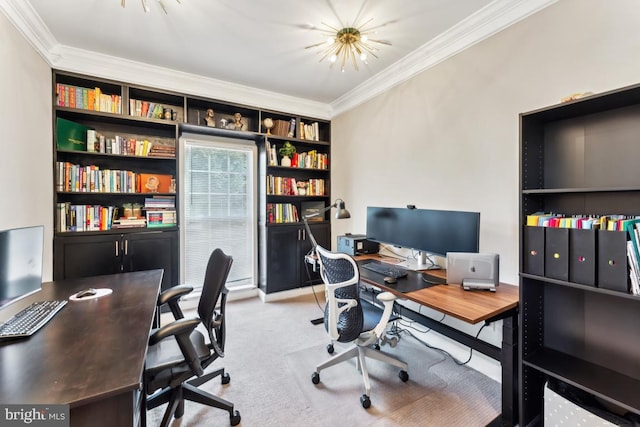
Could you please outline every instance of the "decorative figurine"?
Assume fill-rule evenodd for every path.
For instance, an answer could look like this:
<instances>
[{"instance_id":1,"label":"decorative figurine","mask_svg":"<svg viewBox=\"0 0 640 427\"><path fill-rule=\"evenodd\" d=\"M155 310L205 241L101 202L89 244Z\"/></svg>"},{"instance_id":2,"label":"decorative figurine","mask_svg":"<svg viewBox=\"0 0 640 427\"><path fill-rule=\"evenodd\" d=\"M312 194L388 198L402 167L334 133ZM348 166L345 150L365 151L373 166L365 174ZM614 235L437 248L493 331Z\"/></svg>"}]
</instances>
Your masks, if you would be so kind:
<instances>
[{"instance_id":1,"label":"decorative figurine","mask_svg":"<svg viewBox=\"0 0 640 427\"><path fill-rule=\"evenodd\" d=\"M211 127L215 127L214 110L212 109L207 109L206 111L206 115L204 119L207 126Z\"/></svg>"},{"instance_id":2,"label":"decorative figurine","mask_svg":"<svg viewBox=\"0 0 640 427\"><path fill-rule=\"evenodd\" d=\"M274 125L273 119L271 118L266 118L263 120L263 124L266 129L266 135L272 135L270 131L273 127Z\"/></svg>"},{"instance_id":3,"label":"decorative figurine","mask_svg":"<svg viewBox=\"0 0 640 427\"><path fill-rule=\"evenodd\" d=\"M234 113L234 129L237 130L244 130L244 125L242 121L242 118L241 113Z\"/></svg>"}]
</instances>

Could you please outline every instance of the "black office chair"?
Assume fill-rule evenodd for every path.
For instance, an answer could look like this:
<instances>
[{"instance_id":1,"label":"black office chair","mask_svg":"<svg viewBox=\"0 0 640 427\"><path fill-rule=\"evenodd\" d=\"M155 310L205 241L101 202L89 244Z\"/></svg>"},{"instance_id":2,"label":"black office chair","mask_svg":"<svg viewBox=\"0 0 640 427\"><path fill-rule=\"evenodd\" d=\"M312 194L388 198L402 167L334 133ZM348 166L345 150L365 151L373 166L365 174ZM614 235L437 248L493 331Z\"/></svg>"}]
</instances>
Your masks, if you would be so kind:
<instances>
[{"instance_id":1,"label":"black office chair","mask_svg":"<svg viewBox=\"0 0 640 427\"><path fill-rule=\"evenodd\" d=\"M316 246L321 276L325 285L327 302L325 307L324 324L332 340L344 343L352 342L354 345L348 350L333 357L317 366L312 376L312 382L317 385L320 381L320 371L352 358L356 358L356 365L363 377L365 392L359 400L365 409L370 407L370 383L365 358L372 358L400 368L399 377L404 382L409 380L407 363L380 351L378 343L385 337L386 328L392 313L395 296L389 292L380 293L376 298L384 304L384 310L359 297L359 271L355 260L347 254L331 252L319 246Z\"/></svg>"},{"instance_id":2,"label":"black office chair","mask_svg":"<svg viewBox=\"0 0 640 427\"><path fill-rule=\"evenodd\" d=\"M205 275L204 284L198 306L198 319L184 319L183 313L178 303L180 297L191 292L194 288L187 286L175 286L161 293L158 300L158 307L168 304L175 319L173 322L153 331L149 339L149 346L145 370L145 390L148 395L147 402L147 410L169 402L160 426L168 426L172 416L179 418L184 414L184 399L229 411L231 426L239 424L241 416L232 403L198 388L197 387L220 375L222 384L227 384L231 378L222 368L204 375L204 370L218 358L224 357L225 335L225 306L228 292L225 285L233 260L220 249L215 249L210 256ZM194 329L202 323L208 334L208 342L203 334ZM215 306L220 301L218 310Z\"/></svg>"}]
</instances>

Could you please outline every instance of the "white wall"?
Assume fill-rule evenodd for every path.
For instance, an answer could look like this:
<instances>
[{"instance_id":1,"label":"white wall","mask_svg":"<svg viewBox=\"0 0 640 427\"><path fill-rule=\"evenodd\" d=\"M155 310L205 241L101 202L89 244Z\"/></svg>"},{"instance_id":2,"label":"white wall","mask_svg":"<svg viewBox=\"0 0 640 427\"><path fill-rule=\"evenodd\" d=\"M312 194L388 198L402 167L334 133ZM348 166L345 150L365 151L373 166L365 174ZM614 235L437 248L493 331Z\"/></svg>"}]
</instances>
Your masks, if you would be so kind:
<instances>
[{"instance_id":1,"label":"white wall","mask_svg":"<svg viewBox=\"0 0 640 427\"><path fill-rule=\"evenodd\" d=\"M587 91L600 92L640 82L640 31L640 6L637 0L562 0L513 26L377 97L333 119L332 124L332 196L343 198L352 215L351 220L333 221L333 237L347 232L364 233L366 225L366 206L403 206L413 204L420 208L481 211L480 251L500 253L502 282L518 284L519 163L519 113L554 104L568 94ZM480 337L499 344L499 329L494 333L485 329ZM603 159L603 167L615 167L615 159ZM468 328L474 335L477 328Z\"/></svg>"},{"instance_id":2,"label":"white wall","mask_svg":"<svg viewBox=\"0 0 640 427\"><path fill-rule=\"evenodd\" d=\"M52 124L52 95L50 67L22 36L3 14L0 14L0 108L0 178L1 186L0 229L34 225L45 225L45 239L43 276L44 280L50 280L52 276L53 205Z\"/></svg>"}]
</instances>

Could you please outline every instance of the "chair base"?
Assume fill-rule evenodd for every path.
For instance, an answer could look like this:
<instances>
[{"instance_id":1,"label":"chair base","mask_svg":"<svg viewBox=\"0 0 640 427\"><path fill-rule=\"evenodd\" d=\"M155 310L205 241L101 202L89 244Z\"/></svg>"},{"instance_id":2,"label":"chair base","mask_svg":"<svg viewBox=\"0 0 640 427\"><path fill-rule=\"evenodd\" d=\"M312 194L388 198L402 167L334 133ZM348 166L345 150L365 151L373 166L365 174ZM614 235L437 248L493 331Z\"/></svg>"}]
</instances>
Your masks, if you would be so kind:
<instances>
[{"instance_id":1,"label":"chair base","mask_svg":"<svg viewBox=\"0 0 640 427\"><path fill-rule=\"evenodd\" d=\"M221 374L222 383L227 384L230 379L229 375L224 373L224 369L218 370L194 379L175 388L165 388L153 394L147 398L147 409L152 409L169 402L160 425L162 427L167 427L174 416L177 419L182 417L184 413L184 401L186 400L212 407L225 410L229 412L231 426L239 424L241 418L238 411L234 411L234 407L233 403L200 389L196 387Z\"/></svg>"},{"instance_id":2,"label":"chair base","mask_svg":"<svg viewBox=\"0 0 640 427\"><path fill-rule=\"evenodd\" d=\"M361 372L364 384L366 397L370 395L370 383L368 371L366 365L366 358L374 359L391 365L401 369L400 378L404 381L408 380L408 375L406 371L408 367L407 363L397 358L391 356L371 347L360 346L354 345L349 349L318 365L313 377L313 382L317 384L319 381L319 375L320 371L343 362L352 358L357 358L357 369Z\"/></svg>"}]
</instances>

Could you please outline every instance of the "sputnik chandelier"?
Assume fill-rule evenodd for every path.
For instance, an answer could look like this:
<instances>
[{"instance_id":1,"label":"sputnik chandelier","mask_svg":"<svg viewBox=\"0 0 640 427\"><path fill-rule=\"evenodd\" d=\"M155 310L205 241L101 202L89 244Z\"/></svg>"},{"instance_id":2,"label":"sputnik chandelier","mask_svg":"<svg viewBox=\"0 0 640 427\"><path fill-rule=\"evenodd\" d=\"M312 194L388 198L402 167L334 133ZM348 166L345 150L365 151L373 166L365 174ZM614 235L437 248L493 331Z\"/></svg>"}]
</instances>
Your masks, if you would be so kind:
<instances>
[{"instance_id":1,"label":"sputnik chandelier","mask_svg":"<svg viewBox=\"0 0 640 427\"><path fill-rule=\"evenodd\" d=\"M141 0L141 4L144 11L146 13L150 12L150 8L148 4L148 0ZM163 4L163 0L157 0L157 2L164 12L166 14L167 14L167 10L164 3ZM127 0L121 0L121 7L125 9L125 1ZM181 0L176 0L177 4L181 4Z\"/></svg>"},{"instance_id":2,"label":"sputnik chandelier","mask_svg":"<svg viewBox=\"0 0 640 427\"><path fill-rule=\"evenodd\" d=\"M340 63L341 72L345 72L345 65L350 62L357 72L358 68L358 59L367 65L368 55L378 58L375 52L379 50L372 43L391 45L390 41L371 39L368 35L378 27L367 28L367 25L373 20L371 19L359 26L346 26L340 29L337 29L323 22L321 23L328 29L317 29L329 36L326 41L307 46L306 49L319 47L322 49L318 52L321 56L319 63L328 57L330 62L330 68L335 63Z\"/></svg>"}]
</instances>

